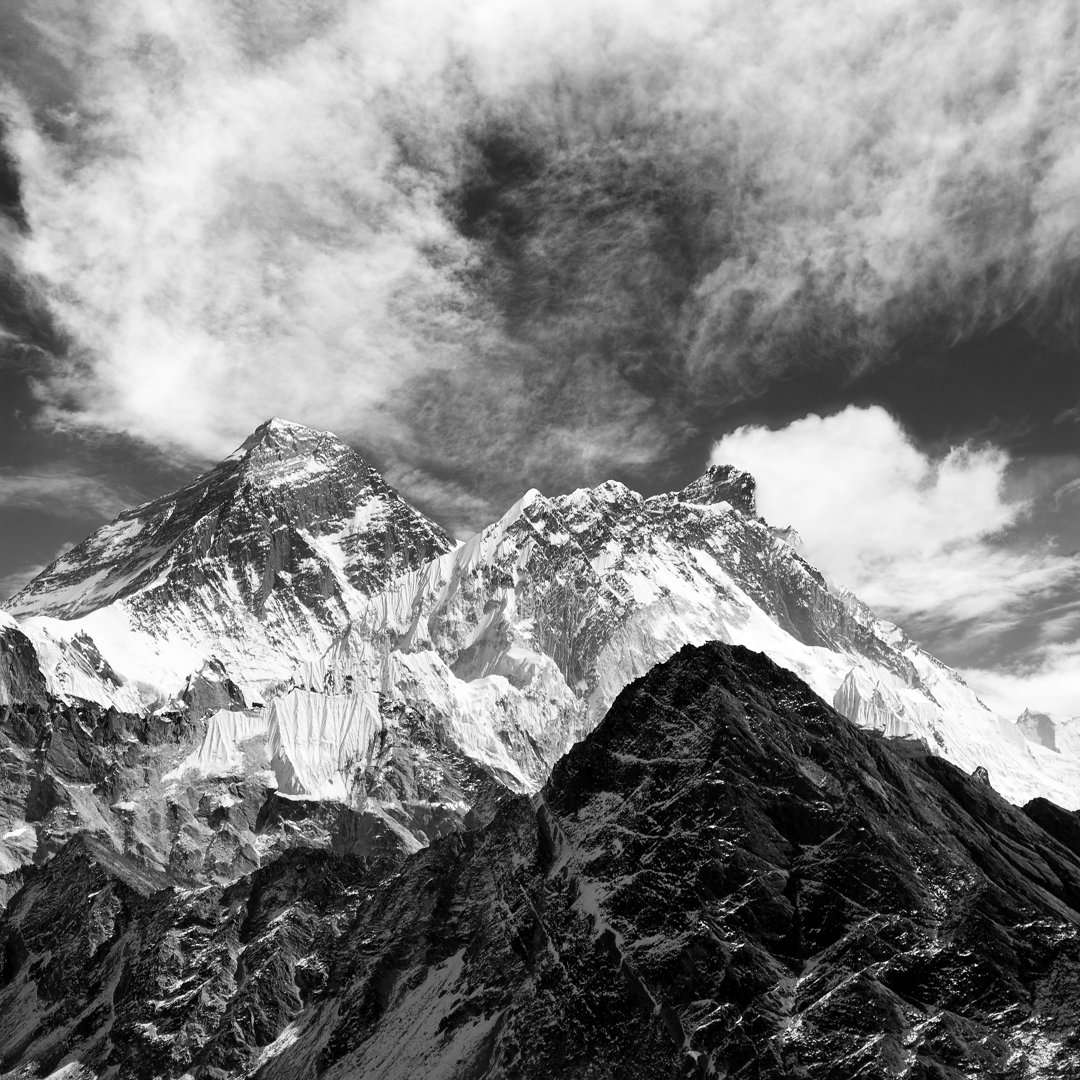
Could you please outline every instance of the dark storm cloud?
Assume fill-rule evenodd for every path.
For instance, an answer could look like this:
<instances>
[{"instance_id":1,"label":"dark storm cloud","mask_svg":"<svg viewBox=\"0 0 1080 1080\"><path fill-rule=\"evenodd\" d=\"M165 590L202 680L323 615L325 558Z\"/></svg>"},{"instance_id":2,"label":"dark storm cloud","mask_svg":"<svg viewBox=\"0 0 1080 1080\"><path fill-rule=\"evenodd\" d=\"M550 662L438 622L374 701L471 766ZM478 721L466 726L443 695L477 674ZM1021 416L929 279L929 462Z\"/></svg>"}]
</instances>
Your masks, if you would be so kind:
<instances>
[{"instance_id":1,"label":"dark storm cloud","mask_svg":"<svg viewBox=\"0 0 1080 1080\"><path fill-rule=\"evenodd\" d=\"M1074 349L1080 243L1080 40L1072 4L993 3L645 3L481 1L446 6L415 2L167 3L131 0L91 7L72 2L16 6L7 108L31 238L16 252L27 279L42 283L72 343L38 390L48 418L163 441L192 458L219 456L272 412L333 429L375 449L393 479L407 477L445 513L478 523L525 483L560 488L610 475L656 478L753 400L809 378L836 386L930 356L947 368L954 347L1010 325L1048 348Z\"/></svg>"}]
</instances>

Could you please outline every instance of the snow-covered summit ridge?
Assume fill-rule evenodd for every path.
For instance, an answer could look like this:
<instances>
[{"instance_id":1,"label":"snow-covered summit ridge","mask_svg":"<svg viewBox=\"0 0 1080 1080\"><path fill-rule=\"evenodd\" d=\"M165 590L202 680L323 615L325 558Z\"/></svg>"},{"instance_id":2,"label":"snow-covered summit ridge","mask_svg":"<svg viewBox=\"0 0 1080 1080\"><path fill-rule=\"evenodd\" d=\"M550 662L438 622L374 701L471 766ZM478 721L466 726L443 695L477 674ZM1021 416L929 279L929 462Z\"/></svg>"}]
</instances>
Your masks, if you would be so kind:
<instances>
[{"instance_id":1,"label":"snow-covered summit ridge","mask_svg":"<svg viewBox=\"0 0 1080 1080\"><path fill-rule=\"evenodd\" d=\"M257 445L269 443L284 444L328 439L343 445L336 435L323 429L317 429L280 417L274 416L260 424L242 444L237 453L243 452Z\"/></svg>"},{"instance_id":2,"label":"snow-covered summit ridge","mask_svg":"<svg viewBox=\"0 0 1080 1080\"><path fill-rule=\"evenodd\" d=\"M57 560L7 603L10 612L21 619L46 619L45 631L63 637L75 623L117 657L116 664L127 677L153 684L183 678L211 657L218 657L236 677L257 682L286 674L296 662L321 651L347 622L360 596L381 588L396 575L450 549L454 544L442 528L409 505L359 453L331 434L274 418L261 425L234 453L178 491L124 512Z\"/></svg>"},{"instance_id":3,"label":"snow-covered summit ridge","mask_svg":"<svg viewBox=\"0 0 1080 1080\"><path fill-rule=\"evenodd\" d=\"M1080 754L1056 755L986 707L957 674L851 595L834 589L788 540L789 531L772 527L754 514L752 477L722 466L680 491L646 498L615 481L551 498L532 490L495 523L454 550L395 580L383 593L373 594L324 662L347 666L357 685L372 683L386 699L402 698L409 707L434 709L455 739L483 735L486 745L507 746L530 784L540 783L558 756L597 723L622 688L688 643L722 640L761 651L795 673L855 723L886 735L914 737L968 771L985 767L998 791L1019 802L1041 794L1065 806L1080 804Z\"/></svg>"}]
</instances>

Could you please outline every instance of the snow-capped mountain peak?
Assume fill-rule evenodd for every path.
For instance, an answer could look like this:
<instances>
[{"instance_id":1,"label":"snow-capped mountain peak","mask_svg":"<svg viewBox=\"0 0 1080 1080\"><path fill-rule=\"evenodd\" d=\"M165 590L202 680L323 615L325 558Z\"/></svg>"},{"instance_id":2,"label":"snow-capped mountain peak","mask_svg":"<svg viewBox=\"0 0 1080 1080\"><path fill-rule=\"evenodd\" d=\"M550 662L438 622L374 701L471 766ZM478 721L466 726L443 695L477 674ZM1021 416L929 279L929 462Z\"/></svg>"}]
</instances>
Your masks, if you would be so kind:
<instances>
[{"instance_id":1,"label":"snow-capped mountain peak","mask_svg":"<svg viewBox=\"0 0 1080 1080\"><path fill-rule=\"evenodd\" d=\"M314 477L352 456L360 457L355 451L333 434L275 417L264 422L227 458L218 466L219 470L235 461L243 475L252 482L275 486L285 483L303 482L307 477Z\"/></svg>"},{"instance_id":2,"label":"snow-capped mountain peak","mask_svg":"<svg viewBox=\"0 0 1080 1080\"><path fill-rule=\"evenodd\" d=\"M10 601L7 609L17 617L47 620L42 629L62 634L75 624L117 655L117 664L129 677L158 685L180 685L212 655L249 683L284 677L298 661L322 650L349 619L361 596L384 587L394 576L452 548L452 541L440 527L409 505L359 453L333 435L274 417L258 427L234 453L181 489L125 512L54 562Z\"/></svg>"},{"instance_id":3,"label":"snow-capped mountain peak","mask_svg":"<svg viewBox=\"0 0 1080 1080\"><path fill-rule=\"evenodd\" d=\"M756 481L752 475L729 465L711 465L705 474L680 491L677 496L682 501L693 503L711 504L726 502L749 518L757 518L756 493Z\"/></svg>"}]
</instances>

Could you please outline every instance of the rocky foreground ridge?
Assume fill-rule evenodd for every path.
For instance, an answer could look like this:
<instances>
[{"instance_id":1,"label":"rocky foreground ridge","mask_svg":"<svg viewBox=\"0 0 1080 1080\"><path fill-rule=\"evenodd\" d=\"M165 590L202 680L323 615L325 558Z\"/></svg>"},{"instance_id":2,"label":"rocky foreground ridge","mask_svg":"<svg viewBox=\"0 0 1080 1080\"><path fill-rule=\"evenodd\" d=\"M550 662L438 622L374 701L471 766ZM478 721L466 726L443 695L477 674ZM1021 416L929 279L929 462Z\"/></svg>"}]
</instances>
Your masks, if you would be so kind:
<instances>
[{"instance_id":1,"label":"rocky foreground ridge","mask_svg":"<svg viewBox=\"0 0 1080 1080\"><path fill-rule=\"evenodd\" d=\"M296 849L226 885L184 890L93 838L77 836L41 867L29 869L0 929L0 1070L4 1076L309 1078L691 1076L834 1078L1075 1077L1080 1069L1080 853L1077 816L1039 800L1020 811L989 786L915 744L858 730L787 670L744 648L712 643L685 649L622 692L598 727L560 761L539 794L505 796L487 827L443 837L412 856L374 836L365 856Z\"/></svg>"}]
</instances>

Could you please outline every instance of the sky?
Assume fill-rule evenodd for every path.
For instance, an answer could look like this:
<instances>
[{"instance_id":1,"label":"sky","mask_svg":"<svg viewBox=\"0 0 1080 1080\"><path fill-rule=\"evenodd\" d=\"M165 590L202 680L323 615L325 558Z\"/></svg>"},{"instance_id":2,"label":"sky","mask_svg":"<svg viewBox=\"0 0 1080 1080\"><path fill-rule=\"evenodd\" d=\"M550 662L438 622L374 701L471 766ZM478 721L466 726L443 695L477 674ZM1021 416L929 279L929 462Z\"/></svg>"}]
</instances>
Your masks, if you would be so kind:
<instances>
[{"instance_id":1,"label":"sky","mask_svg":"<svg viewBox=\"0 0 1080 1080\"><path fill-rule=\"evenodd\" d=\"M717 0L113 0L108 4L7 2L0 27L0 596L121 509L172 489L230 451L271 414L334 431L357 446L412 501L461 536L485 525L532 485L553 493L615 477L648 494L686 485L712 461L731 461L756 473L763 515L800 531L806 557L962 671L994 707L1080 715L1080 14L1068 0L765 0L755 5Z\"/></svg>"}]
</instances>

